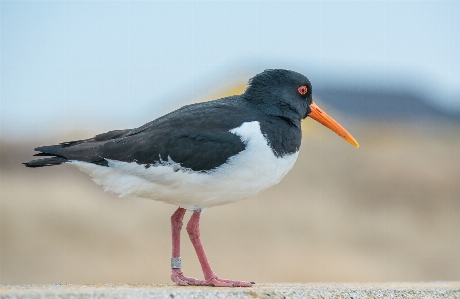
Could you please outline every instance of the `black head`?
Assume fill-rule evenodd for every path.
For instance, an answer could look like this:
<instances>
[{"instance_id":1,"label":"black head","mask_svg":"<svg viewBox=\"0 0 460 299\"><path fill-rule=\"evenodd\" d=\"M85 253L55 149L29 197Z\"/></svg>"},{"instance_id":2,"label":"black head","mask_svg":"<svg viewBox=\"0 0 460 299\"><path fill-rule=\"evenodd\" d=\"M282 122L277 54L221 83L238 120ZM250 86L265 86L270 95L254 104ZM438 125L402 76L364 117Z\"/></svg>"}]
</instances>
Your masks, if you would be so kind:
<instances>
[{"instance_id":1,"label":"black head","mask_svg":"<svg viewBox=\"0 0 460 299\"><path fill-rule=\"evenodd\" d=\"M301 119L307 117L310 112L309 106L312 102L312 86L308 78L301 74L290 70L274 69L270 69L258 74L249 80L248 87L243 95L246 100L252 104L256 105L261 110L268 115L282 117L296 124L300 124Z\"/></svg>"}]
</instances>

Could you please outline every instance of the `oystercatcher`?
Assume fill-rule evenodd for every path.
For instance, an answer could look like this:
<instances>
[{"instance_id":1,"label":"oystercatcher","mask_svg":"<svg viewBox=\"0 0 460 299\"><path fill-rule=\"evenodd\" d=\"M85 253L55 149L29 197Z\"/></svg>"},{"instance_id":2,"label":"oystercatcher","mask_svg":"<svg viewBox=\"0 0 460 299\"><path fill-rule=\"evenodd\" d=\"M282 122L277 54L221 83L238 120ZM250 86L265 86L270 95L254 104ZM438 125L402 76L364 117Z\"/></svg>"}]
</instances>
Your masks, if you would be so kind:
<instances>
[{"instance_id":1,"label":"oystercatcher","mask_svg":"<svg viewBox=\"0 0 460 299\"><path fill-rule=\"evenodd\" d=\"M55 145L38 147L36 156L50 156L45 158L24 163L27 167L53 166L65 163L74 165L91 176L96 183L121 196L134 196L161 201L179 206L171 218L172 240L171 278L177 285L197 285L247 287L254 283L222 279L216 276L209 263L200 239L199 223L201 212L206 208L236 202L252 196L278 183L293 166L297 158L301 142L301 121L307 117L311 117L336 133L354 146L359 145L350 134L316 105L312 99L312 86L307 77L294 71L274 69L264 71L250 79L247 88L243 94L197 104L187 105L135 129L116 130L101 134L89 139L66 142ZM181 270L180 245L180 234L186 209L193 213L186 227L204 273L204 280L186 277Z\"/></svg>"}]
</instances>

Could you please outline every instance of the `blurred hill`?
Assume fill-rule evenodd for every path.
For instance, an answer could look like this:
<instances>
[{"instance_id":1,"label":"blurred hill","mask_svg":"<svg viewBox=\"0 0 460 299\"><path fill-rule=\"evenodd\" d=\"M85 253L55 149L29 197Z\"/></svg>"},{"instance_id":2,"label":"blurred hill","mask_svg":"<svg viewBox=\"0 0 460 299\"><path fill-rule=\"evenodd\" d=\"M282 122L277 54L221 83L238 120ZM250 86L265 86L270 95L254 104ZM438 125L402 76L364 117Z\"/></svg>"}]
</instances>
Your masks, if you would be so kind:
<instances>
[{"instance_id":1,"label":"blurred hill","mask_svg":"<svg viewBox=\"0 0 460 299\"><path fill-rule=\"evenodd\" d=\"M384 121L398 121L402 122L413 121L431 122L444 121L451 121L460 122L460 115L455 112L449 113L432 104L422 97L407 90L374 90L370 89L366 90L356 90L350 89L344 88L327 89L321 88L315 91L315 96L322 100L330 106L339 111L353 116L361 120Z\"/></svg>"},{"instance_id":2,"label":"blurred hill","mask_svg":"<svg viewBox=\"0 0 460 299\"><path fill-rule=\"evenodd\" d=\"M457 122L434 122L428 126L420 121L432 107L423 106L416 97L406 96L407 101L423 108L415 110L420 117L409 118L410 122L386 121L390 111L364 104L364 94L335 91L318 91L318 103L354 135L361 147L356 149L322 126L308 119L303 122L304 138L297 163L280 184L252 198L235 204L209 209L203 215L202 238L214 269L221 277L262 282L345 282L457 280L460 276L460 214L460 161L458 154L460 143L460 128ZM87 175L68 165L38 169L27 169L20 164L32 157L34 147L42 144L16 143L0 140L0 284L45 283L169 282L170 234L169 219L176 207L137 198L118 198L94 184ZM188 275L202 277L193 249L183 232L183 252L184 270ZM51 136L43 144L81 138L77 136ZM357 103L345 108L341 100L335 100L337 94L356 99ZM245 90L243 84L217 94L223 96ZM367 99L384 98L388 103L399 98L380 95L367 95ZM445 119L441 112L436 119ZM97 132L88 132L88 137Z\"/></svg>"}]
</instances>

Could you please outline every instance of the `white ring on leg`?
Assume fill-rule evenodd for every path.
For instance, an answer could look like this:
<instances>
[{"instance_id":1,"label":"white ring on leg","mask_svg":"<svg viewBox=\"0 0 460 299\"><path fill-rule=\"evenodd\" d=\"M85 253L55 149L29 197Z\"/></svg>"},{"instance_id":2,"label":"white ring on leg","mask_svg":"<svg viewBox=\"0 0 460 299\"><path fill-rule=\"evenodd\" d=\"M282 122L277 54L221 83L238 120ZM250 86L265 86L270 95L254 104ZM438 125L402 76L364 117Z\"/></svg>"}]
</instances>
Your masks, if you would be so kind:
<instances>
[{"instance_id":1,"label":"white ring on leg","mask_svg":"<svg viewBox=\"0 0 460 299\"><path fill-rule=\"evenodd\" d=\"M181 257L172 257L171 260L171 268L174 269L180 269L182 268L181 261Z\"/></svg>"}]
</instances>

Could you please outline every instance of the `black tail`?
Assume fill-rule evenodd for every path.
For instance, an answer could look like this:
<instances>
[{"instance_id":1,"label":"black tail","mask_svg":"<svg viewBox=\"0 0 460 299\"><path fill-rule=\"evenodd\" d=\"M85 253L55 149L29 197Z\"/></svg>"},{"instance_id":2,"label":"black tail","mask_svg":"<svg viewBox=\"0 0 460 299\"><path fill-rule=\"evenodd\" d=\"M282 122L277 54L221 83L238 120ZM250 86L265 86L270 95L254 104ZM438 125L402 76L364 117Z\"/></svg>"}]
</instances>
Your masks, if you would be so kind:
<instances>
[{"instance_id":1,"label":"black tail","mask_svg":"<svg viewBox=\"0 0 460 299\"><path fill-rule=\"evenodd\" d=\"M65 142L55 145L37 147L33 150L41 152L34 155L35 156L48 156L48 158L33 160L23 163L27 167L38 167L59 165L66 162L74 160L92 163L97 165L108 166L108 162L103 158L98 155L96 151L98 146L102 145L108 141L122 137L130 132L132 130L116 130L101 134L89 139Z\"/></svg>"},{"instance_id":2,"label":"black tail","mask_svg":"<svg viewBox=\"0 0 460 299\"><path fill-rule=\"evenodd\" d=\"M31 168L39 167L59 165L68 161L68 159L60 154L58 151L63 148L82 143L83 140L77 140L79 141L74 141L61 143L57 145L45 146L38 147L33 150L37 151L41 151L33 156L53 156L51 157L41 159L33 160L23 163L27 167L33 167Z\"/></svg>"},{"instance_id":3,"label":"black tail","mask_svg":"<svg viewBox=\"0 0 460 299\"><path fill-rule=\"evenodd\" d=\"M32 168L38 167L49 166L58 165L60 164L68 161L69 160L63 157L50 157L48 158L41 159L35 160L33 160L23 163L26 167L34 167Z\"/></svg>"}]
</instances>

